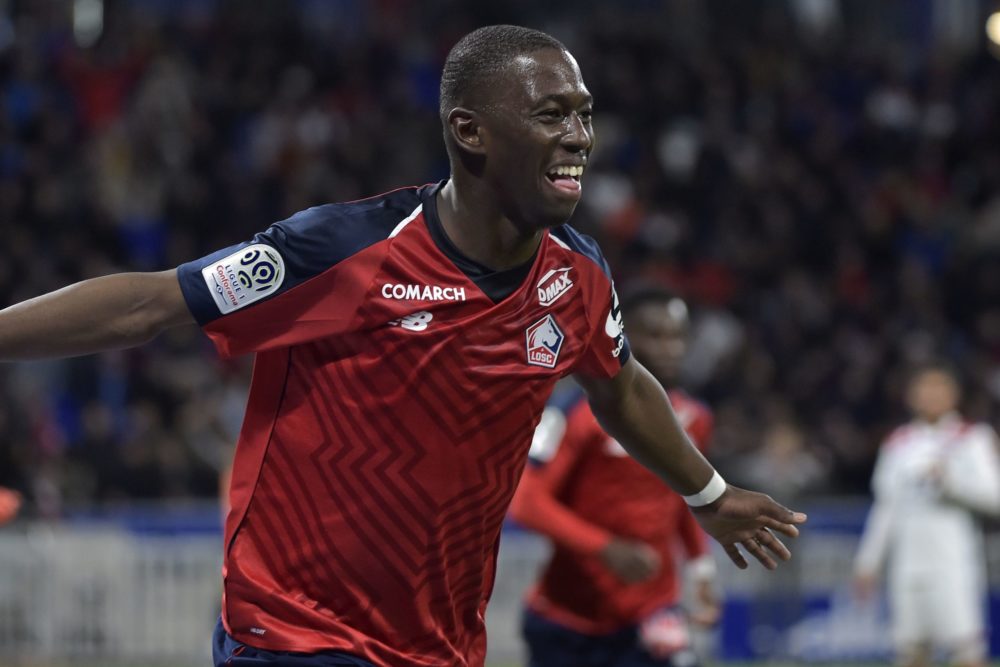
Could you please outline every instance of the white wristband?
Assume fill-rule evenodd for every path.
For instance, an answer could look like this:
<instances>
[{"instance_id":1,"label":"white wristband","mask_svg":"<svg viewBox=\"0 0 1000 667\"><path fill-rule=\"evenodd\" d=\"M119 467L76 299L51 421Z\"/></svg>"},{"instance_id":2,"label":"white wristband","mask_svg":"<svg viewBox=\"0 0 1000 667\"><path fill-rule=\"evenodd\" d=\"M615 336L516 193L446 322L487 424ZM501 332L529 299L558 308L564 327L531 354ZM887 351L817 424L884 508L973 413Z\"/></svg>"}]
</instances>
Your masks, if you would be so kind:
<instances>
[{"instance_id":1,"label":"white wristband","mask_svg":"<svg viewBox=\"0 0 1000 667\"><path fill-rule=\"evenodd\" d=\"M682 496L686 503L692 507L700 507L711 504L720 498L727 489L727 484L718 471L715 471L713 476L706 486L699 492L693 495Z\"/></svg>"},{"instance_id":2,"label":"white wristband","mask_svg":"<svg viewBox=\"0 0 1000 667\"><path fill-rule=\"evenodd\" d=\"M715 578L717 570L713 556L709 553L689 561L687 565L687 569L691 576L696 581L710 581Z\"/></svg>"}]
</instances>

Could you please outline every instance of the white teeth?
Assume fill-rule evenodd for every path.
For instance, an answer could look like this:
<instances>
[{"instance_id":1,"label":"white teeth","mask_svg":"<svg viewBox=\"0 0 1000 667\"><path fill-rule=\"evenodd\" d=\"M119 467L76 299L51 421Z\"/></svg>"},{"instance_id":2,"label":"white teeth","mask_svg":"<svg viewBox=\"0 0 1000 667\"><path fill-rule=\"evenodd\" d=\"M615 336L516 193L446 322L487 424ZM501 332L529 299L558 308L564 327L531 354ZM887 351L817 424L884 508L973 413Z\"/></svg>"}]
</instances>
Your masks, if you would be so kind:
<instances>
[{"instance_id":1,"label":"white teeth","mask_svg":"<svg viewBox=\"0 0 1000 667\"><path fill-rule=\"evenodd\" d=\"M584 170L584 166L569 166L563 165L555 168L551 173L562 176L569 176L575 178L581 177Z\"/></svg>"}]
</instances>

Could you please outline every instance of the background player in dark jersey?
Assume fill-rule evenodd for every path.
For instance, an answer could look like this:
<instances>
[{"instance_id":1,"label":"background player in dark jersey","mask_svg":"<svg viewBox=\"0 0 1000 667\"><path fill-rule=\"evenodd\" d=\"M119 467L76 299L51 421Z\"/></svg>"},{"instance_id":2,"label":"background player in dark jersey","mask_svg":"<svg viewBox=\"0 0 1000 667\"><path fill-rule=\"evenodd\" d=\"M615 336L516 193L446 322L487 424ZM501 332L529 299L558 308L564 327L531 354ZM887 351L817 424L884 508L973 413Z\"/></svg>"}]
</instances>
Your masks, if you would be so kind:
<instances>
[{"instance_id":1,"label":"background player in dark jersey","mask_svg":"<svg viewBox=\"0 0 1000 667\"><path fill-rule=\"evenodd\" d=\"M714 624L719 611L713 588L714 564L705 537L684 501L658 478L629 457L619 443L603 431L584 400L576 400L563 415L557 406L548 406L531 448L529 463L512 504L512 516L521 523L553 539L554 553L538 585L529 594L524 630L533 667L640 667L692 665L696 662L685 619L677 607L681 594L681 563L675 562L679 551L695 567L698 621ZM711 434L712 416L708 409L675 386L687 341L688 317L686 305L667 291L646 286L629 293L622 301L633 351L667 391L676 415L694 443L704 452Z\"/></svg>"},{"instance_id":2,"label":"background player in dark jersey","mask_svg":"<svg viewBox=\"0 0 1000 667\"><path fill-rule=\"evenodd\" d=\"M216 664L375 664L396 667L483 665L485 658L485 607L491 593L500 527L545 403L557 379L573 372L586 390L594 413L629 451L697 507L700 522L741 568L747 565L741 547L769 568L790 555L771 530L793 536L804 519L763 495L726 485L682 431L659 383L631 356L605 261L594 243L565 225L581 196L581 179L593 146L592 101L576 62L560 42L543 33L513 26L493 26L469 33L448 55L441 82L441 115L451 166L451 179L437 185L403 189L364 201L315 207L275 224L252 239L166 272L121 274L89 280L0 311L0 360L76 355L145 343L167 328L198 323L223 355L257 354L246 415L236 450L225 538L223 618L216 632Z\"/></svg>"}]
</instances>

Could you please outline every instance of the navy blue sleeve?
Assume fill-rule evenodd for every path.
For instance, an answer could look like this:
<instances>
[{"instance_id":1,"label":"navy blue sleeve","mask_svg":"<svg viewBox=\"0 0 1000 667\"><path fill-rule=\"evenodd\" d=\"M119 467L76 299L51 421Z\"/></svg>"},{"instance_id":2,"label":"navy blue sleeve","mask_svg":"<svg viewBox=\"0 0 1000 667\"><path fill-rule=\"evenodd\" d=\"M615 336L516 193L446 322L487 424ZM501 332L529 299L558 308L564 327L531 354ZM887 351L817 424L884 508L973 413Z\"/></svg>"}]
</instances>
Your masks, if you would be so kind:
<instances>
[{"instance_id":1,"label":"navy blue sleeve","mask_svg":"<svg viewBox=\"0 0 1000 667\"><path fill-rule=\"evenodd\" d=\"M568 225L563 225L550 230L553 236L571 250L586 257L600 268L607 281L607 291L600 322L603 333L613 339L612 351L622 367L631 356L631 349L626 335L624 322L610 267L596 241L589 236L580 233Z\"/></svg>"},{"instance_id":2,"label":"navy blue sleeve","mask_svg":"<svg viewBox=\"0 0 1000 667\"><path fill-rule=\"evenodd\" d=\"M395 227L418 208L420 203L415 190L407 189L360 202L322 205L299 212L287 219L276 223L246 242L234 245L178 267L178 278L187 304L201 327L235 311L279 296L366 248L388 237Z\"/></svg>"}]
</instances>

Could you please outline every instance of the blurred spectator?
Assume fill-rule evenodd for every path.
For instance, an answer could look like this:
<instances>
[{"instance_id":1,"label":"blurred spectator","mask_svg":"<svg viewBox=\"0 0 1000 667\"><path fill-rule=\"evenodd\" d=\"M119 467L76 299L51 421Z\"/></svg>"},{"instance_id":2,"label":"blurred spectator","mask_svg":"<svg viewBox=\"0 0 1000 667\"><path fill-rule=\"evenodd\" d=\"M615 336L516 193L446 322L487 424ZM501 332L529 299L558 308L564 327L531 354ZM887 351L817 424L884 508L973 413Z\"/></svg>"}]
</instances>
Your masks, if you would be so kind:
<instances>
[{"instance_id":1,"label":"blurred spectator","mask_svg":"<svg viewBox=\"0 0 1000 667\"><path fill-rule=\"evenodd\" d=\"M775 497L786 498L792 503L804 494L819 492L824 489L828 471L821 456L809 449L804 440L804 434L794 425L784 420L771 425L763 434L759 448L750 453L741 473L733 476L738 479L745 480L745 484Z\"/></svg>"}]
</instances>

